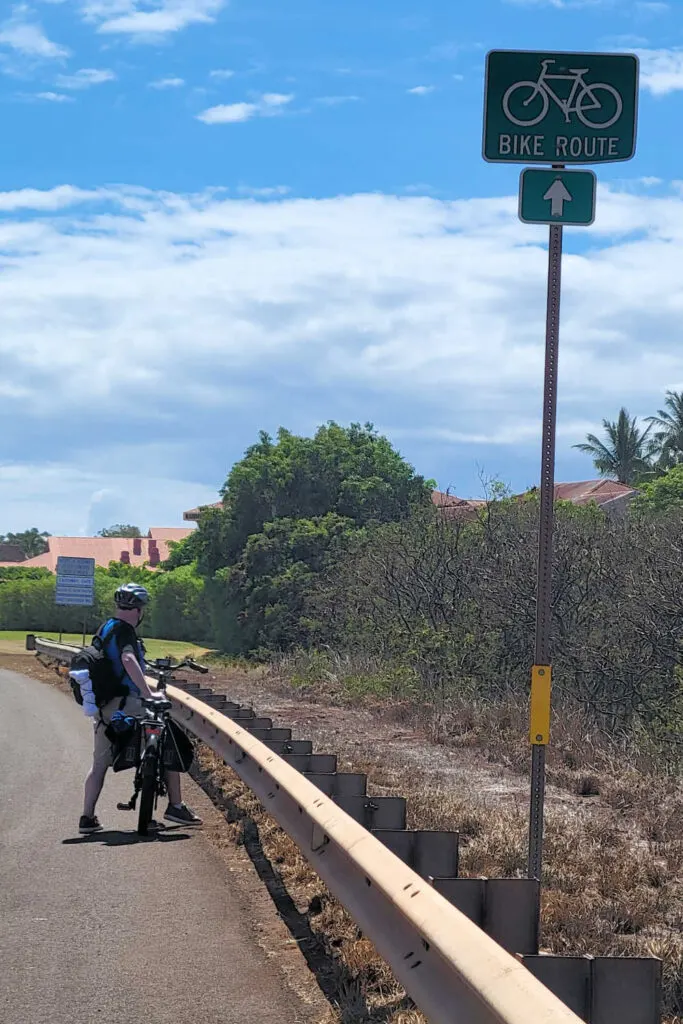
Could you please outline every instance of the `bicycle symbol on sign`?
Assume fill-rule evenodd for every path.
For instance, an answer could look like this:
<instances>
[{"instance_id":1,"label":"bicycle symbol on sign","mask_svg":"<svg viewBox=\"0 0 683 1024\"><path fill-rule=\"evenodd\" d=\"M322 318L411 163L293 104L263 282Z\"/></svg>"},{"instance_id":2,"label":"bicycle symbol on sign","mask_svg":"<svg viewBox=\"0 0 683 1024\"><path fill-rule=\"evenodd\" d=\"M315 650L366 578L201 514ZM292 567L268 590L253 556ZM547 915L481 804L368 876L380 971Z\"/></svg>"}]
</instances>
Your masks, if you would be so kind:
<instances>
[{"instance_id":1,"label":"bicycle symbol on sign","mask_svg":"<svg viewBox=\"0 0 683 1024\"><path fill-rule=\"evenodd\" d=\"M587 84L584 77L591 69L570 69L568 74L551 74L548 69L557 61L547 59L542 61L542 67L538 80L516 82L508 88L503 98L503 110L509 121L521 127L531 127L544 120L549 111L551 99L561 110L567 123L571 123L571 115L575 114L586 127L596 129L607 129L618 121L623 111L623 102L620 94L614 87L606 83ZM569 97L565 100L559 97L549 82L568 81L573 83ZM527 119L522 119L512 113L513 100L516 111L533 106ZM599 113L603 114L604 120L598 120ZM616 112L610 114L613 106Z\"/></svg>"}]
</instances>

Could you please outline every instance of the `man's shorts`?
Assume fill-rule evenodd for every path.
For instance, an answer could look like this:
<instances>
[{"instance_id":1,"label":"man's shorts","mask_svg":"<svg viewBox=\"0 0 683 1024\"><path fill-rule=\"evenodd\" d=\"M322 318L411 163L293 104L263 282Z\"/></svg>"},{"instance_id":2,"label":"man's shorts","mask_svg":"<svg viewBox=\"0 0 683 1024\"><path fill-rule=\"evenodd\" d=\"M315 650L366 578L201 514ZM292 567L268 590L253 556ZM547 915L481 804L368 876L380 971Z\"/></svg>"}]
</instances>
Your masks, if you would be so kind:
<instances>
[{"instance_id":1,"label":"man's shorts","mask_svg":"<svg viewBox=\"0 0 683 1024\"><path fill-rule=\"evenodd\" d=\"M121 697L117 697L101 708L102 721L99 715L94 721L94 744L93 767L108 768L113 765L113 757L112 744L105 734L105 727L109 724L114 713L119 709L121 702ZM123 710L127 714L140 718L143 712L143 706L139 696L131 693L127 698Z\"/></svg>"}]
</instances>

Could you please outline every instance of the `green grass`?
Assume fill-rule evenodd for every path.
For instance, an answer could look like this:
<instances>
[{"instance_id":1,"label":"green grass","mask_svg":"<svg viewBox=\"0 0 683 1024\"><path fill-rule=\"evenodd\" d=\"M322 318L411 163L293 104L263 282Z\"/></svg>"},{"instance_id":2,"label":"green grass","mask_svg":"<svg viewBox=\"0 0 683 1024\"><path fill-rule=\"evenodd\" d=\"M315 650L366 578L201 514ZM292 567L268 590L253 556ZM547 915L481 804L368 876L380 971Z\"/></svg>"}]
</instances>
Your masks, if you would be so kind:
<instances>
[{"instance_id":1,"label":"green grass","mask_svg":"<svg viewBox=\"0 0 683 1024\"><path fill-rule=\"evenodd\" d=\"M208 648L188 642L158 639L144 638L148 658L171 656L177 659L189 655L198 659L207 653ZM0 631L0 645L12 645L24 651L27 631ZM62 638L64 643L69 644L82 645L82 634L64 633ZM59 633L41 631L36 634L46 639L59 640ZM86 633L86 642L90 640L90 635Z\"/></svg>"}]
</instances>

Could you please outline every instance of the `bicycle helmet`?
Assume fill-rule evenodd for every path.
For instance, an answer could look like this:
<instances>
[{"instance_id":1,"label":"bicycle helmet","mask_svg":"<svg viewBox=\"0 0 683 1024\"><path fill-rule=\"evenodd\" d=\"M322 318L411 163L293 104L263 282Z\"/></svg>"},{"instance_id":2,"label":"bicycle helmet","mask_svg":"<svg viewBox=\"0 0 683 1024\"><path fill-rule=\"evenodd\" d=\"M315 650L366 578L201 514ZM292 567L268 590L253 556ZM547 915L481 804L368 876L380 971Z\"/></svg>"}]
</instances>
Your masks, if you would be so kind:
<instances>
[{"instance_id":1,"label":"bicycle helmet","mask_svg":"<svg viewBox=\"0 0 683 1024\"><path fill-rule=\"evenodd\" d=\"M114 600L117 607L121 609L142 609L149 603L149 593L144 586L131 582L123 585L118 588L114 595Z\"/></svg>"}]
</instances>

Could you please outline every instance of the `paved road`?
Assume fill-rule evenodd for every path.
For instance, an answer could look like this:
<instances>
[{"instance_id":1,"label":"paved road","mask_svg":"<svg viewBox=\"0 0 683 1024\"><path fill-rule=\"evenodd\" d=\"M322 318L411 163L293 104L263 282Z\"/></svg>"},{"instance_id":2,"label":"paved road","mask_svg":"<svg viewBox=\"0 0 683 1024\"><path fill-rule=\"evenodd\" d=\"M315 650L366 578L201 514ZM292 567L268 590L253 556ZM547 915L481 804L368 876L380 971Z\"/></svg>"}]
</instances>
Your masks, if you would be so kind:
<instances>
[{"instance_id":1,"label":"paved road","mask_svg":"<svg viewBox=\"0 0 683 1024\"><path fill-rule=\"evenodd\" d=\"M54 688L11 672L0 670L0 1018L6 1024L293 1024L307 1018L297 998L286 988L276 967L258 946L234 886L239 885L203 835L171 826L157 837L138 841L132 814L116 811L116 801L130 797L131 773L109 774L97 810L106 830L93 838L77 836L83 782L91 752L91 727L76 704Z\"/></svg>"}]
</instances>

